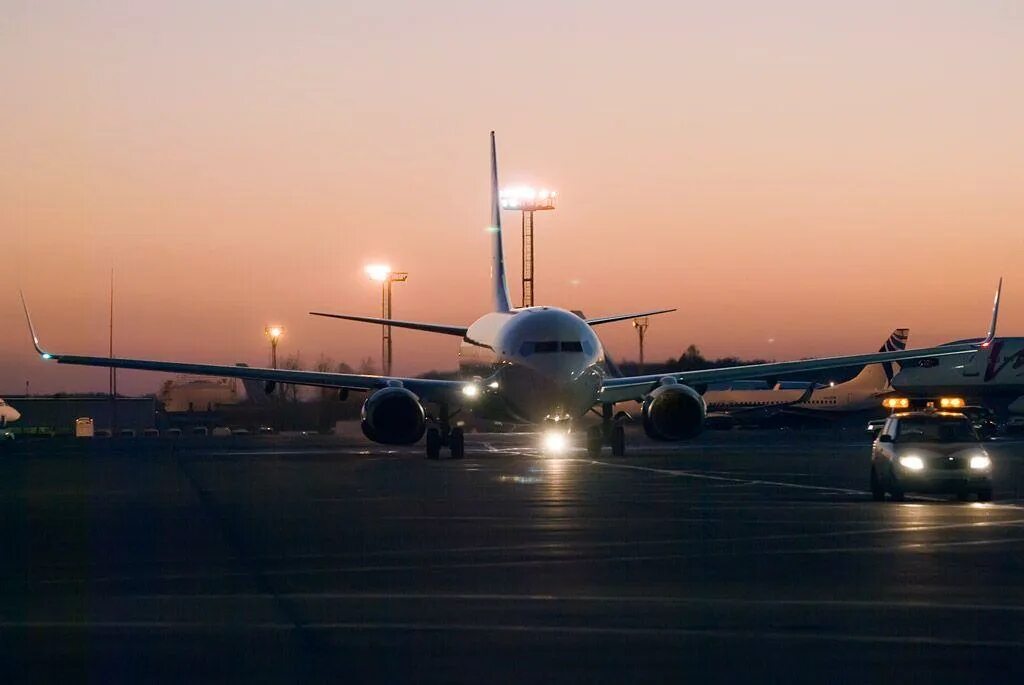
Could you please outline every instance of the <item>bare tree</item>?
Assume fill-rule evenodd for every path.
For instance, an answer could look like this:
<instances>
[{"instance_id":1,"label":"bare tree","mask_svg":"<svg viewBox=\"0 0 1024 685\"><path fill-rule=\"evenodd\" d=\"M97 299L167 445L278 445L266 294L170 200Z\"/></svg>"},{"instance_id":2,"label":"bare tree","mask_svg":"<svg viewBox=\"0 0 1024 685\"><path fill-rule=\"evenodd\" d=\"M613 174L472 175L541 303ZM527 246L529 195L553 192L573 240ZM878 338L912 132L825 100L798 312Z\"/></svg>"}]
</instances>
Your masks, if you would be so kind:
<instances>
[{"instance_id":1,"label":"bare tree","mask_svg":"<svg viewBox=\"0 0 1024 685\"><path fill-rule=\"evenodd\" d=\"M284 401L293 403L298 401L298 386L294 384L281 384L280 389L281 397ZM287 370L301 370L301 360L300 353L296 352L286 357L280 365L280 368Z\"/></svg>"}]
</instances>

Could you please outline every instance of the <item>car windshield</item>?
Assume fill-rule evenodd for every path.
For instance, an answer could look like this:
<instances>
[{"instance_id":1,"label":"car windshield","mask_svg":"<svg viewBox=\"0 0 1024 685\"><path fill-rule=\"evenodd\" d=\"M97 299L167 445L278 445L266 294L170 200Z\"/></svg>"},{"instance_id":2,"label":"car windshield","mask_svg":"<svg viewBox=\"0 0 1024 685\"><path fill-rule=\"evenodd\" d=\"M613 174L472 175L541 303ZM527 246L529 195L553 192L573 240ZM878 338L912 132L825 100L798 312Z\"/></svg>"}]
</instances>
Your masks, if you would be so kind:
<instances>
[{"instance_id":1,"label":"car windshield","mask_svg":"<svg viewBox=\"0 0 1024 685\"><path fill-rule=\"evenodd\" d=\"M968 442L979 440L968 420L960 419L916 418L909 418L900 420L898 432L898 440L902 442Z\"/></svg>"}]
</instances>

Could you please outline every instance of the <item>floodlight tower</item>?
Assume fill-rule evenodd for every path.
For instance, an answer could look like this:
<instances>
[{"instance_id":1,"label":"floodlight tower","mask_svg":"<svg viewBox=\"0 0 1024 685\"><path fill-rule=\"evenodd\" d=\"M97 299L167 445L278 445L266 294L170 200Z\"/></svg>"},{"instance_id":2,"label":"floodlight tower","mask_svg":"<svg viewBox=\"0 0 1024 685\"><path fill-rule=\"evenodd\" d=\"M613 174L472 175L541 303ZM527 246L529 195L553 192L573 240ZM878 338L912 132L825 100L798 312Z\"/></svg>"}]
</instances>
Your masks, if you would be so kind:
<instances>
[{"instance_id":1,"label":"floodlight tower","mask_svg":"<svg viewBox=\"0 0 1024 685\"><path fill-rule=\"evenodd\" d=\"M284 334L284 328L279 325L269 325L265 327L265 334L270 342L271 348L271 365L273 369L277 369L277 349L279 341Z\"/></svg>"},{"instance_id":2,"label":"floodlight tower","mask_svg":"<svg viewBox=\"0 0 1024 685\"><path fill-rule=\"evenodd\" d=\"M633 320L633 327L637 330L639 346L639 369L638 373L643 374L644 360L644 348L646 331L649 325L649 317L641 317Z\"/></svg>"},{"instance_id":3,"label":"floodlight tower","mask_svg":"<svg viewBox=\"0 0 1024 685\"><path fill-rule=\"evenodd\" d=\"M534 306L534 241L533 237L534 219L534 211L555 210L556 192L545 189L538 190L530 187L520 186L502 190L499 196L502 209L520 210L522 214L522 307Z\"/></svg>"},{"instance_id":4,"label":"floodlight tower","mask_svg":"<svg viewBox=\"0 0 1024 685\"><path fill-rule=\"evenodd\" d=\"M408 278L408 272L394 272L389 265L374 264L365 267L365 272L371 279L382 284L382 319L392 319L392 283L399 282L405 282ZM382 375L390 377L392 369L392 344L391 325L383 324L382 329Z\"/></svg>"}]
</instances>

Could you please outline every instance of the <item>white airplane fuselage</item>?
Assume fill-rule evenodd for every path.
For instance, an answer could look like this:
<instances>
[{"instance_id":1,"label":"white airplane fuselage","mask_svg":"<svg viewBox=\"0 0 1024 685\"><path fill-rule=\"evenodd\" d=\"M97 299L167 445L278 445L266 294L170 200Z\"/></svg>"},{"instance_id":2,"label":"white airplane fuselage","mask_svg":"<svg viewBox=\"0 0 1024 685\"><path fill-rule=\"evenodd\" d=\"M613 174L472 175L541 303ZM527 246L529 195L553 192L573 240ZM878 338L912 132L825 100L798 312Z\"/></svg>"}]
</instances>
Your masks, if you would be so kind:
<instances>
[{"instance_id":1,"label":"white airplane fuselage","mask_svg":"<svg viewBox=\"0 0 1024 685\"><path fill-rule=\"evenodd\" d=\"M460 369L466 377L479 377L481 395L472 405L473 413L485 419L539 424L557 421L568 421L581 417L596 404L604 376L604 352L599 338L585 321L571 311L554 307L531 307L507 312L486 314L471 325L460 347Z\"/></svg>"},{"instance_id":2,"label":"white airplane fuselage","mask_svg":"<svg viewBox=\"0 0 1024 685\"><path fill-rule=\"evenodd\" d=\"M1024 338L997 338L988 346L968 355L957 357L936 357L903 366L900 372L893 377L892 385L897 391L913 396L929 396L943 394L956 394L976 398L987 396L1015 396L1024 395Z\"/></svg>"},{"instance_id":3,"label":"white airplane fuselage","mask_svg":"<svg viewBox=\"0 0 1024 685\"><path fill-rule=\"evenodd\" d=\"M0 399L0 428L4 428L7 425L16 421L21 417L20 413L15 409L6 403L4 400Z\"/></svg>"}]
</instances>

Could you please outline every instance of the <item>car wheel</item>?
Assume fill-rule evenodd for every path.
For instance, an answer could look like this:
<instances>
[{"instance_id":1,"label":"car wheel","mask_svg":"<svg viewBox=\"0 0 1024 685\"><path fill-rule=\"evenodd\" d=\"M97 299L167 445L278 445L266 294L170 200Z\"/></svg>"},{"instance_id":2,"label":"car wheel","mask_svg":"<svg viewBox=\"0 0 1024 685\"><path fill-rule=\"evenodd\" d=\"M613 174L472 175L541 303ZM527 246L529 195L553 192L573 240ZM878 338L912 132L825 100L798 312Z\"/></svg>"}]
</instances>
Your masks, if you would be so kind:
<instances>
[{"instance_id":1,"label":"car wheel","mask_svg":"<svg viewBox=\"0 0 1024 685\"><path fill-rule=\"evenodd\" d=\"M875 468L872 466L870 473L870 488L873 501L880 502L885 500L885 491L877 475Z\"/></svg>"},{"instance_id":2,"label":"car wheel","mask_svg":"<svg viewBox=\"0 0 1024 685\"><path fill-rule=\"evenodd\" d=\"M956 495L958 501L963 502L968 501L968 491L959 491ZM980 494L979 497L980 500Z\"/></svg>"},{"instance_id":3,"label":"car wheel","mask_svg":"<svg viewBox=\"0 0 1024 685\"><path fill-rule=\"evenodd\" d=\"M992 501L993 493L991 488L987 488L978 491L977 496L977 500L980 502L988 502Z\"/></svg>"}]
</instances>

